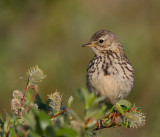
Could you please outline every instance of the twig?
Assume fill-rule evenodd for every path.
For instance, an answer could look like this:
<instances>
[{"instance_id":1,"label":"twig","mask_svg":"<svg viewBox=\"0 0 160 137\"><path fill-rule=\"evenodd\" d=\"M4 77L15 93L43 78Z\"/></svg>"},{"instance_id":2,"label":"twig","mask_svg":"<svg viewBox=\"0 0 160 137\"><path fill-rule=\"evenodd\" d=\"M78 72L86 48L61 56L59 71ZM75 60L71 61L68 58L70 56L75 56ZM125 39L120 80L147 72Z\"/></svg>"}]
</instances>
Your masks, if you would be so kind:
<instances>
[{"instance_id":1,"label":"twig","mask_svg":"<svg viewBox=\"0 0 160 137\"><path fill-rule=\"evenodd\" d=\"M28 92L29 87L28 83L27 83L25 92L22 100L22 105L21 103L22 107L26 96L27 90Z\"/></svg>"},{"instance_id":2,"label":"twig","mask_svg":"<svg viewBox=\"0 0 160 137\"><path fill-rule=\"evenodd\" d=\"M125 112L124 113L136 111L140 111L135 108L131 108L131 109ZM113 113L110 113L110 114L104 117L103 119L107 118L111 118ZM114 115L117 117L118 116L122 116L122 113Z\"/></svg>"},{"instance_id":3,"label":"twig","mask_svg":"<svg viewBox=\"0 0 160 137\"><path fill-rule=\"evenodd\" d=\"M59 113L52 116L51 117L52 120L54 118L67 111L69 108L65 108L64 110Z\"/></svg>"},{"instance_id":4,"label":"twig","mask_svg":"<svg viewBox=\"0 0 160 137\"><path fill-rule=\"evenodd\" d=\"M122 126L120 125L115 122L115 118L119 116L122 116L122 113L118 114L115 113L117 112L113 112L111 113L102 119L102 121L107 118L110 119L112 119L112 123L109 125L104 125L106 126L100 125L100 127L98 121L96 124L96 129L95 127L94 131L99 130L105 128L109 128L117 126ZM131 108L131 109L125 112L124 113L136 111L140 111L135 108ZM104 121L104 123L105 123L105 122Z\"/></svg>"},{"instance_id":5,"label":"twig","mask_svg":"<svg viewBox=\"0 0 160 137\"><path fill-rule=\"evenodd\" d=\"M32 88L34 92L33 91L32 100L30 100L34 103L35 98L38 92L38 85L33 85L35 86L30 86L31 90ZM28 111L26 112L29 112L31 108L31 105L28 106Z\"/></svg>"},{"instance_id":6,"label":"twig","mask_svg":"<svg viewBox=\"0 0 160 137\"><path fill-rule=\"evenodd\" d=\"M119 124L113 123L110 125L108 125L95 128L93 131L96 131L101 129L114 127L117 126L121 126Z\"/></svg>"},{"instance_id":7,"label":"twig","mask_svg":"<svg viewBox=\"0 0 160 137\"><path fill-rule=\"evenodd\" d=\"M29 88L29 83L28 85L29 80L30 79L28 79L25 92L23 97L22 100L21 107L22 107L25 100L26 94ZM18 114L19 118L22 112L21 109L19 109L19 110Z\"/></svg>"},{"instance_id":8,"label":"twig","mask_svg":"<svg viewBox=\"0 0 160 137\"><path fill-rule=\"evenodd\" d=\"M85 124L85 129L87 127L89 123L93 120L93 117L92 117L88 118L88 119Z\"/></svg>"},{"instance_id":9,"label":"twig","mask_svg":"<svg viewBox=\"0 0 160 137\"><path fill-rule=\"evenodd\" d=\"M33 91L32 100L33 103L38 92L38 85L33 85L35 86L31 86L31 90L32 88L34 92Z\"/></svg>"}]
</instances>

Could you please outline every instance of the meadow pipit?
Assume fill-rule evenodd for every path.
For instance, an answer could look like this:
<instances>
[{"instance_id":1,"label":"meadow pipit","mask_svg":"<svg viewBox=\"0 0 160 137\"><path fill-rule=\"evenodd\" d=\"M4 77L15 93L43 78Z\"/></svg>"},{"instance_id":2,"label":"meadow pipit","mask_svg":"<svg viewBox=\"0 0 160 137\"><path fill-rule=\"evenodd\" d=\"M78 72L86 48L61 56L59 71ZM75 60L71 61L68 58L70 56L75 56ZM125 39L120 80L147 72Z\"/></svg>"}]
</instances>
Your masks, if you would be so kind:
<instances>
[{"instance_id":1,"label":"meadow pipit","mask_svg":"<svg viewBox=\"0 0 160 137\"><path fill-rule=\"evenodd\" d=\"M110 31L106 30L101 30L93 34L93 35L89 43L82 46L85 47L91 47L95 55L88 65L87 72L86 81L87 87L90 92L95 92L97 96L101 96L104 95L107 97L106 102L109 103L114 104L120 100L121 99L125 98L130 92L133 85L134 80L133 73L133 68L129 61L124 52L124 49L117 36Z\"/></svg>"}]
</instances>

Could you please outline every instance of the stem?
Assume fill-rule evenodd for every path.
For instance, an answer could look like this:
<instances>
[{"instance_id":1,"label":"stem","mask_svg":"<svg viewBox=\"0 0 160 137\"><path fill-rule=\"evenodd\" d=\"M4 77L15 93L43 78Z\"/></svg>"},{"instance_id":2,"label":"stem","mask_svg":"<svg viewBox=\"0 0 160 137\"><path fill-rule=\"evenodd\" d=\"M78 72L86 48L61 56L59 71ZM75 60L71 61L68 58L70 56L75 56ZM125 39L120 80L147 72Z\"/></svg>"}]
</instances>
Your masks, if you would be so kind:
<instances>
[{"instance_id":1,"label":"stem","mask_svg":"<svg viewBox=\"0 0 160 137\"><path fill-rule=\"evenodd\" d=\"M54 118L67 111L69 108L65 108L64 110L59 113L52 116L51 117L52 120Z\"/></svg>"},{"instance_id":2,"label":"stem","mask_svg":"<svg viewBox=\"0 0 160 137\"><path fill-rule=\"evenodd\" d=\"M38 92L38 85L33 85L35 86L31 87L32 88L34 92L32 96L32 101L33 103Z\"/></svg>"},{"instance_id":3,"label":"stem","mask_svg":"<svg viewBox=\"0 0 160 137\"><path fill-rule=\"evenodd\" d=\"M26 94L29 88L29 85L27 81L26 89L22 100L21 107L22 107L25 100ZM18 115L20 118L21 113L22 113L21 109L19 109ZM28 79L28 81L29 81L29 80Z\"/></svg>"},{"instance_id":4,"label":"stem","mask_svg":"<svg viewBox=\"0 0 160 137\"><path fill-rule=\"evenodd\" d=\"M85 129L87 127L89 123L93 120L93 117L92 117L88 118L88 119L85 124Z\"/></svg>"},{"instance_id":5,"label":"stem","mask_svg":"<svg viewBox=\"0 0 160 137\"><path fill-rule=\"evenodd\" d=\"M29 87L28 83L27 83L25 92L23 97L21 106L23 106L23 105L26 95L27 92Z\"/></svg>"},{"instance_id":6,"label":"stem","mask_svg":"<svg viewBox=\"0 0 160 137\"><path fill-rule=\"evenodd\" d=\"M114 127L117 126L121 126L118 124L110 124L112 125L108 125L100 127L95 128L93 131L96 131L101 129Z\"/></svg>"},{"instance_id":7,"label":"stem","mask_svg":"<svg viewBox=\"0 0 160 137\"><path fill-rule=\"evenodd\" d=\"M30 86L31 90L32 88L34 92L33 93L31 101L34 103L36 95L37 95L38 91L38 85L33 85L35 86ZM29 105L28 108L28 113L30 111L31 105Z\"/></svg>"}]
</instances>

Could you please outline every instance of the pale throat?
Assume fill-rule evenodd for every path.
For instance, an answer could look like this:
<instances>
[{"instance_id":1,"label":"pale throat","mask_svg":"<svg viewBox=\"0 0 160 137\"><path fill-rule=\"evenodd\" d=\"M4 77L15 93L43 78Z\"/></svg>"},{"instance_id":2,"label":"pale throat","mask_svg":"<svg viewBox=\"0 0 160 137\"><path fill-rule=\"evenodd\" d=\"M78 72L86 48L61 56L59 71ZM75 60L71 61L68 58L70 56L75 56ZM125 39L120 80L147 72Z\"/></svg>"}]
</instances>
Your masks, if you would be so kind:
<instances>
[{"instance_id":1,"label":"pale throat","mask_svg":"<svg viewBox=\"0 0 160 137\"><path fill-rule=\"evenodd\" d=\"M106 56L107 53L111 51L111 52L120 53L124 53L123 49L121 47L113 46L109 46L109 47L101 49L100 49L96 47L92 47L92 49L95 55L98 56Z\"/></svg>"}]
</instances>

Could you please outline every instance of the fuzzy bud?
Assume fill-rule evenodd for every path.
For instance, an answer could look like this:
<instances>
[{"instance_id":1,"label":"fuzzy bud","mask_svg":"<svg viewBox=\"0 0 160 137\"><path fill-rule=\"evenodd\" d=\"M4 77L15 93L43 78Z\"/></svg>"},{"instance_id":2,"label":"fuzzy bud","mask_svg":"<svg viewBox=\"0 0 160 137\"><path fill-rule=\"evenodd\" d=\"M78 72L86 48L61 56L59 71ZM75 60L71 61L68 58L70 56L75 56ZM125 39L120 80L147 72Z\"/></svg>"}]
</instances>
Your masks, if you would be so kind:
<instances>
[{"instance_id":1,"label":"fuzzy bud","mask_svg":"<svg viewBox=\"0 0 160 137\"><path fill-rule=\"evenodd\" d=\"M138 111L134 111L132 112L128 112L124 114L123 113L124 119L124 121L127 122L128 126L131 128L138 128L144 126L145 124L146 118L145 120L146 117L144 113Z\"/></svg>"}]
</instances>

